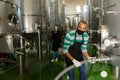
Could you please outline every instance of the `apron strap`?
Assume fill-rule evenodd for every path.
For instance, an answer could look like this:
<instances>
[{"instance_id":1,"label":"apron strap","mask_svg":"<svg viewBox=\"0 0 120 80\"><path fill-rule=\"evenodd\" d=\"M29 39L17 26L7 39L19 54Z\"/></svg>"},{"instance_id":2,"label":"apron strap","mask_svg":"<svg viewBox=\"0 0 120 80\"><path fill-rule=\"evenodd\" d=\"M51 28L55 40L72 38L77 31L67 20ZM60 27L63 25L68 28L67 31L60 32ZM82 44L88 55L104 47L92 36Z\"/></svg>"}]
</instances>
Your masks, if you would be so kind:
<instances>
[{"instance_id":1,"label":"apron strap","mask_svg":"<svg viewBox=\"0 0 120 80\"><path fill-rule=\"evenodd\" d=\"M74 43L76 40L76 32L78 31L75 31Z\"/></svg>"},{"instance_id":2,"label":"apron strap","mask_svg":"<svg viewBox=\"0 0 120 80\"><path fill-rule=\"evenodd\" d=\"M84 35L82 33L82 43L84 43Z\"/></svg>"}]
</instances>

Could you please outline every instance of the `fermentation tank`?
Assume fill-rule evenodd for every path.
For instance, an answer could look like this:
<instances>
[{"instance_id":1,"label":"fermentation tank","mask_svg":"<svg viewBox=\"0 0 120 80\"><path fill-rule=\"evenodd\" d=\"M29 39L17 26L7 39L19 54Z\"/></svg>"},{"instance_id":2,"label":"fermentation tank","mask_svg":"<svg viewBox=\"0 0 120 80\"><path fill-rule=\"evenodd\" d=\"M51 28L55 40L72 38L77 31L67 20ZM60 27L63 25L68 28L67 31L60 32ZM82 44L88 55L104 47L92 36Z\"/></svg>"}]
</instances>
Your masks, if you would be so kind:
<instances>
[{"instance_id":1,"label":"fermentation tank","mask_svg":"<svg viewBox=\"0 0 120 80\"><path fill-rule=\"evenodd\" d=\"M53 28L54 26L54 24L58 24L59 25L64 29L65 29L65 0L50 0L49 3L50 17L49 15L50 28Z\"/></svg>"},{"instance_id":2,"label":"fermentation tank","mask_svg":"<svg viewBox=\"0 0 120 80\"><path fill-rule=\"evenodd\" d=\"M72 26L76 26L74 27L76 28L79 22L80 20L81 22L81 15L77 15L77 16L73 18Z\"/></svg>"},{"instance_id":3,"label":"fermentation tank","mask_svg":"<svg viewBox=\"0 0 120 80\"><path fill-rule=\"evenodd\" d=\"M103 20L103 24L107 24L109 31L109 36L104 40L106 44L107 41L107 46L111 48L109 52L111 53L108 53L117 57L119 57L118 59L112 62L113 65L116 66L120 66L120 64L118 64L120 60L119 59L120 57L118 56L120 56L119 52L120 54L120 49L118 48L120 48L119 44L120 40L120 30L119 32L120 28L119 25L120 17L120 13L119 15L120 7L119 9L120 5L120 1L108 0L109 1L104 1L104 2L103 6L104 5L103 11L104 10Z\"/></svg>"},{"instance_id":4,"label":"fermentation tank","mask_svg":"<svg viewBox=\"0 0 120 80\"><path fill-rule=\"evenodd\" d=\"M22 20L23 32L22 32L24 39L25 37L26 42L30 43L29 44L29 46L32 50L34 46L32 45L35 44L36 44L35 47L37 47L34 49L37 49L38 56L36 57L39 57L40 60L42 56L42 53L46 53L47 52L46 48L48 44L47 45L48 41L48 32L51 32L49 31L48 31L47 27L50 27L48 26L49 24L49 10L48 12L49 6L49 0L21 0L21 6ZM37 44L35 43L39 43Z\"/></svg>"},{"instance_id":5,"label":"fermentation tank","mask_svg":"<svg viewBox=\"0 0 120 80\"><path fill-rule=\"evenodd\" d=\"M41 24L43 29L44 28L46 27L47 20L46 19L46 15L49 15L47 13L46 4L46 0L22 0L22 5L21 3L22 7L21 6L22 10L22 17L24 32L27 33L36 33L37 31L37 26L34 25L36 24Z\"/></svg>"},{"instance_id":6,"label":"fermentation tank","mask_svg":"<svg viewBox=\"0 0 120 80\"><path fill-rule=\"evenodd\" d=\"M20 0L1 0L0 3L0 11L1 9L0 14L0 35L8 33L13 33L14 31L14 33L19 31L22 30L21 25L21 19L20 4Z\"/></svg>"},{"instance_id":7,"label":"fermentation tank","mask_svg":"<svg viewBox=\"0 0 120 80\"><path fill-rule=\"evenodd\" d=\"M24 31L28 33L29 33L35 32L35 25L34 27L35 23L40 22L40 16L41 18L40 11L40 1L38 0L33 0L35 1L31 0L22 0L22 13L23 23ZM35 6L35 4L36 4L36 5ZM37 30L36 29L36 31L37 31Z\"/></svg>"},{"instance_id":8,"label":"fermentation tank","mask_svg":"<svg viewBox=\"0 0 120 80\"><path fill-rule=\"evenodd\" d=\"M98 43L100 43L100 51L102 54L115 58L109 62L113 65L113 73L115 77L119 80L120 74L120 63L119 65L120 59L120 26L119 28L120 21L119 23L120 19L120 1L118 0L91 0L92 1L91 3L93 2L91 9L93 10L92 15L94 15L95 12L95 16L93 16L91 17L93 18L92 21L97 19L98 19L98 22L98 23L97 22L97 21L94 21L94 23L92 23L94 27L92 27L90 28L94 31L96 29L99 31L95 31L101 36L99 36L100 38L98 39L102 40ZM97 24L99 23L99 25L97 25Z\"/></svg>"},{"instance_id":9,"label":"fermentation tank","mask_svg":"<svg viewBox=\"0 0 120 80\"><path fill-rule=\"evenodd\" d=\"M19 49L20 48L20 44L19 43L17 46L17 42L19 41L20 43L20 32L22 31L21 20L21 10L20 8L21 0L0 0L0 11L1 9L0 14L0 46L1 44L0 48L0 52L3 52L8 53L14 50L14 48L18 47L18 45L19 45ZM18 39L15 43L15 38L19 38L19 40ZM19 37L18 36L19 34Z\"/></svg>"},{"instance_id":10,"label":"fermentation tank","mask_svg":"<svg viewBox=\"0 0 120 80\"><path fill-rule=\"evenodd\" d=\"M109 31L109 37L104 40L107 41L108 45L109 43L111 44L107 47L111 47L110 51L109 49L109 54L116 57L116 60L112 61L112 65L116 66L114 68L114 74L116 78L120 78L120 63L119 65L120 59L120 45L119 47L120 41L120 25L119 27L120 21L119 23L120 19L120 1L119 0L113 1L115 0L106 0L108 1L104 1L103 5L104 13L103 19L103 23L108 25Z\"/></svg>"}]
</instances>

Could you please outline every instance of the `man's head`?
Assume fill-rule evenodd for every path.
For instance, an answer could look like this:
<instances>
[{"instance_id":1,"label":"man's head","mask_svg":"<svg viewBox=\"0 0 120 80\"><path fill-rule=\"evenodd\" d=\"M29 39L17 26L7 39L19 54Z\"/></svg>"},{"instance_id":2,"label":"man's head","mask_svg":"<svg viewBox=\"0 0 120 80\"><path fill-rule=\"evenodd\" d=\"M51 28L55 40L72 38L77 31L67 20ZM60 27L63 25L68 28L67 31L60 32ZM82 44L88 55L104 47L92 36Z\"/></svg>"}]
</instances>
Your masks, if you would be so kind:
<instances>
[{"instance_id":1,"label":"man's head","mask_svg":"<svg viewBox=\"0 0 120 80\"><path fill-rule=\"evenodd\" d=\"M86 30L87 32L87 22L83 21L80 21L78 24L77 29L77 33L80 35L84 33Z\"/></svg>"}]
</instances>

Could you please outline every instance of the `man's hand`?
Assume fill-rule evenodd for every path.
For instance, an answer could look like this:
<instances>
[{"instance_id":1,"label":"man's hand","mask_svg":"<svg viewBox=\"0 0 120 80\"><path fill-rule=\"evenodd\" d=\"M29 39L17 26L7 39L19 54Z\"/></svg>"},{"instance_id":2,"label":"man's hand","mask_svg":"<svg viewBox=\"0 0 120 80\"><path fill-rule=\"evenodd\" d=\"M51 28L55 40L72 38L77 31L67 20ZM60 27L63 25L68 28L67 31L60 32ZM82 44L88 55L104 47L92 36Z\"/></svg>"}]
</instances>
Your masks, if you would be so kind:
<instances>
[{"instance_id":1,"label":"man's hand","mask_svg":"<svg viewBox=\"0 0 120 80\"><path fill-rule=\"evenodd\" d=\"M81 65L81 64L78 60L74 59L72 61L76 67L82 66Z\"/></svg>"},{"instance_id":2,"label":"man's hand","mask_svg":"<svg viewBox=\"0 0 120 80\"><path fill-rule=\"evenodd\" d=\"M97 61L95 61L96 57L89 57L88 59L92 65L93 64Z\"/></svg>"}]
</instances>

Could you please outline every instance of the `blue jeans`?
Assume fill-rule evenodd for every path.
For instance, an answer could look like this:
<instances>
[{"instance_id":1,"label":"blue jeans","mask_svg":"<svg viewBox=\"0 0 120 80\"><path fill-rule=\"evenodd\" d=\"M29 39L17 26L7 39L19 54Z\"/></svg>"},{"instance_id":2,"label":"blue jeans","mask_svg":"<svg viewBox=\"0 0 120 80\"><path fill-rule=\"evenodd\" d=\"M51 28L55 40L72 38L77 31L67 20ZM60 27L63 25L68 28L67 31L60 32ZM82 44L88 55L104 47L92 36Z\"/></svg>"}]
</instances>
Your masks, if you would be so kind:
<instances>
[{"instance_id":1,"label":"blue jeans","mask_svg":"<svg viewBox=\"0 0 120 80\"><path fill-rule=\"evenodd\" d=\"M79 68L78 66L79 74L79 80L87 80L86 77L86 73L85 64L81 65ZM68 72L69 78L69 80L75 80L74 73L74 69L72 69Z\"/></svg>"},{"instance_id":2,"label":"blue jeans","mask_svg":"<svg viewBox=\"0 0 120 80\"><path fill-rule=\"evenodd\" d=\"M58 58L58 51L52 51L52 59L54 59Z\"/></svg>"}]
</instances>

